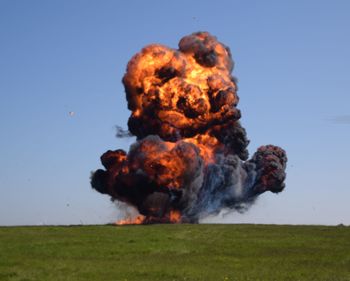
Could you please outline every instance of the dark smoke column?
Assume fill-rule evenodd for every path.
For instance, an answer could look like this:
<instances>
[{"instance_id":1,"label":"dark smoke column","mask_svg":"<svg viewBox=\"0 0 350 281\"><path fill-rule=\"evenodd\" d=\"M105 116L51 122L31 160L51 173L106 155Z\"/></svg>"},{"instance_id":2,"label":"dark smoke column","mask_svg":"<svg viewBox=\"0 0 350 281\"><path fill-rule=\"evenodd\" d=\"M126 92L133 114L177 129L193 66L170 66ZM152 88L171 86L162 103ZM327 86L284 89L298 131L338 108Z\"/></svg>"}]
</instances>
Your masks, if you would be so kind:
<instances>
[{"instance_id":1,"label":"dark smoke column","mask_svg":"<svg viewBox=\"0 0 350 281\"><path fill-rule=\"evenodd\" d=\"M119 200L134 206L144 216L143 223L195 222L208 215L218 213L222 209L231 209L244 210L252 204L258 195L266 191L277 193L284 189L285 171L287 159L285 151L277 146L269 145L260 147L250 160L246 161L248 157L246 132L239 122L241 115L237 107L238 101L236 79L232 76L233 62L229 48L207 32L198 32L180 39L178 50L155 44L144 48L129 61L123 82L131 115L128 122L129 131L137 137L137 142L131 146L128 153L122 150L108 151L101 156L101 162L105 169L96 170L91 179L91 186L101 193L110 195L113 200Z\"/></svg>"}]
</instances>

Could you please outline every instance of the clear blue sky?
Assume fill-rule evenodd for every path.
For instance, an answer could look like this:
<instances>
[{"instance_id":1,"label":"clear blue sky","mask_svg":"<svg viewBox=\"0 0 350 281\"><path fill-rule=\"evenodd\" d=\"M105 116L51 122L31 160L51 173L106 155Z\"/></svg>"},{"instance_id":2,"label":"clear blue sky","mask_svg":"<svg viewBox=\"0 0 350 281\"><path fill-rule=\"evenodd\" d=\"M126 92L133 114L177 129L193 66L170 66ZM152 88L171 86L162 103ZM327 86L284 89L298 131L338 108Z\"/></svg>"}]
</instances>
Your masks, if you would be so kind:
<instances>
[{"instance_id":1,"label":"clear blue sky","mask_svg":"<svg viewBox=\"0 0 350 281\"><path fill-rule=\"evenodd\" d=\"M349 181L350 137L350 33L350 2L345 0L313 1L81 1L75 0L37 1L0 0L0 130L0 225L29 224L107 223L118 217L118 212L108 198L90 189L89 172L100 167L99 156L108 149L128 148L134 139L116 139L115 124L125 127L129 115L121 82L128 60L146 44L160 43L176 48L180 37L196 31L209 31L230 47L235 61L234 75L238 78L242 122L251 141L249 150L252 155L258 146L271 143L282 147L288 152L287 186L284 192L278 195L264 193L247 214L230 213L206 220L218 222L235 222L313 224L350 224L350 185ZM75 111L75 116L69 116L69 111Z\"/></svg>"}]
</instances>

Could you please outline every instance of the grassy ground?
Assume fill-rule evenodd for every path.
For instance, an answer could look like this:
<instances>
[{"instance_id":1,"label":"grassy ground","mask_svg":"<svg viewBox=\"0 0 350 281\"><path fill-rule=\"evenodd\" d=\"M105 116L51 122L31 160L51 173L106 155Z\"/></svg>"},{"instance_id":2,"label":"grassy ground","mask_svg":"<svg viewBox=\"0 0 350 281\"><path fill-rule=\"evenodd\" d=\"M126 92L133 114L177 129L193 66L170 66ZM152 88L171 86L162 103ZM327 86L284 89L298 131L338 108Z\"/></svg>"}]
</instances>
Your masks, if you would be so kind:
<instances>
[{"instance_id":1,"label":"grassy ground","mask_svg":"<svg viewBox=\"0 0 350 281\"><path fill-rule=\"evenodd\" d=\"M36 280L97 280L101 281L114 280L166 281L171 280L213 280L217 281L240 280L292 280L350 280L350 227L300 226L231 225L230 225L151 225L147 226L100 226L54 227L43 226L37 227L0 227L0 280L19 280L23 281Z\"/></svg>"}]
</instances>

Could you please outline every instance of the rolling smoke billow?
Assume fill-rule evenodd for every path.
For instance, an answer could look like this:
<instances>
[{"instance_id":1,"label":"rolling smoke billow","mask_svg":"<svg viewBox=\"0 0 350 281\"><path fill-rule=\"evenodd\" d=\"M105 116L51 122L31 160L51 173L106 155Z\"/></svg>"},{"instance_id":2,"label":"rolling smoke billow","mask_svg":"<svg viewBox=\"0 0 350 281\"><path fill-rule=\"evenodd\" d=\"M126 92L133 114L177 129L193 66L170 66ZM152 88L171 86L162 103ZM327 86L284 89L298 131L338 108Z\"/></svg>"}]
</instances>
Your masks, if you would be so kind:
<instances>
[{"instance_id":1,"label":"rolling smoke billow","mask_svg":"<svg viewBox=\"0 0 350 281\"><path fill-rule=\"evenodd\" d=\"M237 107L238 101L236 80L231 74L233 67L230 49L207 32L198 32L182 38L179 43L179 49L172 49L156 43L145 47L130 60L123 80L129 109L131 113L128 123L129 132L137 137L137 142L132 145L128 153L121 149L105 152L100 159L105 169L100 169L93 173L91 180L92 187L99 192L111 196L111 200L119 200L136 207L141 215L132 223L171 223L182 222L197 223L201 218L218 213L223 209L235 209L241 211L249 207L259 195L266 191L277 193L284 189L285 171L287 160L285 150L273 145L261 146L249 161L247 148L248 142L245 130L239 122L241 115Z\"/></svg>"}]
</instances>

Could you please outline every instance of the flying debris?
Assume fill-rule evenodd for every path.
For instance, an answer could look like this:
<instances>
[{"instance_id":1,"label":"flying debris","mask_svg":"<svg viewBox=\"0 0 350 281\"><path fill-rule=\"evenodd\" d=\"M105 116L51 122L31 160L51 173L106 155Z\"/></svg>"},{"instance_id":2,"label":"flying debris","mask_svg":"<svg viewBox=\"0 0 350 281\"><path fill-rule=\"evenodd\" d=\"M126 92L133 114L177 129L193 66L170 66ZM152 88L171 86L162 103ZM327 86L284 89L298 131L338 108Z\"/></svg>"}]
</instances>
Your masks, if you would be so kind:
<instances>
[{"instance_id":1,"label":"flying debris","mask_svg":"<svg viewBox=\"0 0 350 281\"><path fill-rule=\"evenodd\" d=\"M285 150L273 145L261 146L249 161L247 147L249 142L246 136L246 132L239 122L241 114L237 106L238 100L236 79L231 75L234 65L229 48L207 32L197 32L182 38L179 43L179 49L174 49L158 44L146 46L129 61L123 80L129 109L131 113L128 122L129 132L137 138L137 142L132 145L128 153L120 149L104 153L100 159L105 169L99 169L91 176L91 184L94 189L103 194L108 194L112 200L119 200L136 207L140 214L135 221L124 220L125 223L167 223L186 222L197 223L201 218L218 213L223 209L245 210L256 200L257 196L266 191L277 193L284 189L285 172L287 160Z\"/></svg>"}]
</instances>

